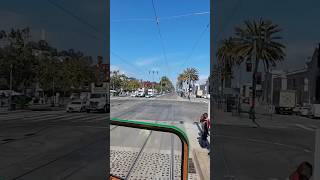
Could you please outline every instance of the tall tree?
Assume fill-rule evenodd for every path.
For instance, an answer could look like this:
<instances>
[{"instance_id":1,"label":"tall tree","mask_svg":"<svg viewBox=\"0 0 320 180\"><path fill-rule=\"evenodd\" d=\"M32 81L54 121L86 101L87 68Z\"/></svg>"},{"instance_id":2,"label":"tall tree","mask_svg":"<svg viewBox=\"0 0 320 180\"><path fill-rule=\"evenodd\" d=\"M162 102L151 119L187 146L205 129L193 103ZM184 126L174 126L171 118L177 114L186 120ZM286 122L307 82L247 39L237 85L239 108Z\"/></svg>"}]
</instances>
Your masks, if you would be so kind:
<instances>
[{"instance_id":1,"label":"tall tree","mask_svg":"<svg viewBox=\"0 0 320 180\"><path fill-rule=\"evenodd\" d=\"M235 27L235 36L236 50L237 54L247 59L253 59L254 63L253 82L252 86L253 88L252 101L252 105L250 109L250 116L255 124L255 108L256 86L256 77L259 65L261 61L263 62L265 71L268 71L270 65L274 65L284 59L285 54L284 52L285 46L277 41L283 38L277 35L281 30L278 25L273 24L271 20L262 20L261 18L257 21L245 21L243 27Z\"/></svg>"},{"instance_id":2,"label":"tall tree","mask_svg":"<svg viewBox=\"0 0 320 180\"><path fill-rule=\"evenodd\" d=\"M38 64L36 57L32 54L32 49L27 46L26 45L30 36L29 28L25 28L23 29L13 29L9 32L1 31L0 38L6 42L7 42L8 46L4 47L2 50L0 65L0 72L1 76L7 79L7 82L9 82L10 77L9 75L12 66L13 78L13 89L20 91L23 91L32 84L36 76L35 69Z\"/></svg>"},{"instance_id":3,"label":"tall tree","mask_svg":"<svg viewBox=\"0 0 320 180\"><path fill-rule=\"evenodd\" d=\"M221 84L226 87L231 88L232 70L232 68L235 64L240 65L242 61L242 58L239 57L236 51L236 44L233 38L227 38L229 39L225 39L220 42L218 50L216 55L218 60L218 64L221 69Z\"/></svg>"},{"instance_id":4,"label":"tall tree","mask_svg":"<svg viewBox=\"0 0 320 180\"><path fill-rule=\"evenodd\" d=\"M167 76L163 76L163 78L162 76L159 83L160 85L160 90L166 91L169 90L169 91L173 89L173 85L171 81Z\"/></svg>"}]
</instances>

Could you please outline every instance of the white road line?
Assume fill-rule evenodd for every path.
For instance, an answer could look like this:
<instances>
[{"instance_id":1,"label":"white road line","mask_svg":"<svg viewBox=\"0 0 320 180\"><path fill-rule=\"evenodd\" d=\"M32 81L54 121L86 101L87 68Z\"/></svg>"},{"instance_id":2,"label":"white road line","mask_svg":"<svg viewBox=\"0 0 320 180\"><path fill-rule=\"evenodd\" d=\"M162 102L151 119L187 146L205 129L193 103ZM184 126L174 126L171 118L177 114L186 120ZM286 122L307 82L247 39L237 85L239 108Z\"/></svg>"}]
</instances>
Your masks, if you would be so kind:
<instances>
[{"instance_id":1,"label":"white road line","mask_svg":"<svg viewBox=\"0 0 320 180\"><path fill-rule=\"evenodd\" d=\"M296 126L309 131L315 131L315 129L314 128L310 128L300 124L295 124L295 126Z\"/></svg>"},{"instance_id":2,"label":"white road line","mask_svg":"<svg viewBox=\"0 0 320 180\"><path fill-rule=\"evenodd\" d=\"M48 121L57 122L61 121L70 120L73 122L79 121L88 122L88 121L92 122L95 120L97 121L98 118L102 119L107 117L105 117L98 115L92 115L88 116L87 114L82 114L84 113L78 114L73 113L65 114L51 114L51 111L50 114L40 113L36 113L36 112L32 114L27 114L32 116L26 116L26 115L8 119L2 119L5 121L18 121L23 120L27 122L33 122Z\"/></svg>"},{"instance_id":3,"label":"white road line","mask_svg":"<svg viewBox=\"0 0 320 180\"><path fill-rule=\"evenodd\" d=\"M267 141L256 139L249 139L237 137L232 136L218 135L217 134L214 136L218 137L222 137L232 139L240 140L244 140L258 143L265 144L276 145L286 147L292 149L299 150L303 150L305 152L309 153L313 152L311 150L298 147L294 146L281 143Z\"/></svg>"}]
</instances>

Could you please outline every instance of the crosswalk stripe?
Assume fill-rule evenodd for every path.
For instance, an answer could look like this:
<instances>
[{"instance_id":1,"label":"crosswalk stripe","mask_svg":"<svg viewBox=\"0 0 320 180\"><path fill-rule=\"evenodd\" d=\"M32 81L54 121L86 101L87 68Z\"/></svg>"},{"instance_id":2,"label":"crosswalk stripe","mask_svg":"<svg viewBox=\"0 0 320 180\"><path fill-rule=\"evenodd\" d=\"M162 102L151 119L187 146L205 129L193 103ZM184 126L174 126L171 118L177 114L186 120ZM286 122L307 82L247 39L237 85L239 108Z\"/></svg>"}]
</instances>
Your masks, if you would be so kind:
<instances>
[{"instance_id":1,"label":"crosswalk stripe","mask_svg":"<svg viewBox=\"0 0 320 180\"><path fill-rule=\"evenodd\" d=\"M14 116L14 113L10 118L7 116L0 116L0 121L19 121L23 119L24 121L29 122L49 121L56 122L69 120L68 121L76 122L78 121L85 122L98 122L108 118L107 117L100 114L89 114L91 115L80 113L82 114L68 113L69 114L63 113L59 113L55 114L51 112L47 112L43 113L35 112L30 113L28 112L18 116Z\"/></svg>"}]
</instances>

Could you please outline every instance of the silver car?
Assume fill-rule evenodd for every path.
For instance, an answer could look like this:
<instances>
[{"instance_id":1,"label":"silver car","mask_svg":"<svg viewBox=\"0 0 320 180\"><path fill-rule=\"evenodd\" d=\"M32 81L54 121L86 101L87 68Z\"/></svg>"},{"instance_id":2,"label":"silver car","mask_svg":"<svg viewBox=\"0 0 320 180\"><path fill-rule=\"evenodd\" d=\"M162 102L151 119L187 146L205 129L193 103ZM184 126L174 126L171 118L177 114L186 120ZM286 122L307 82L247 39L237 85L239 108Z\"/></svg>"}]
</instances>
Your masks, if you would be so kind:
<instances>
[{"instance_id":1,"label":"silver car","mask_svg":"<svg viewBox=\"0 0 320 180\"><path fill-rule=\"evenodd\" d=\"M311 111L311 106L309 105L305 106L302 106L300 109L300 114L301 116L305 116L309 117L310 116L312 112Z\"/></svg>"},{"instance_id":2,"label":"silver car","mask_svg":"<svg viewBox=\"0 0 320 180\"><path fill-rule=\"evenodd\" d=\"M71 101L70 104L69 102L66 108L66 111L69 112L84 112L85 110L85 102L81 100L73 100L75 101Z\"/></svg>"}]
</instances>

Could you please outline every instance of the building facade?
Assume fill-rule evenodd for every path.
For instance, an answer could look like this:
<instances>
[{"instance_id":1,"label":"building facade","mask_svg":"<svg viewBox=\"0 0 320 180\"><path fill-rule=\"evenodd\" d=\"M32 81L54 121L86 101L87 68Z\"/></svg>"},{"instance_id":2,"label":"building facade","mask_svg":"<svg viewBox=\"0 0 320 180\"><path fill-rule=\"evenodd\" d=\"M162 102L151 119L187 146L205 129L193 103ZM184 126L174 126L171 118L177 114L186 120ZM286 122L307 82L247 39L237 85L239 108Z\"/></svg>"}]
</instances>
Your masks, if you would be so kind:
<instances>
[{"instance_id":1,"label":"building facade","mask_svg":"<svg viewBox=\"0 0 320 180\"><path fill-rule=\"evenodd\" d=\"M266 76L267 86L263 88L267 91L266 95L268 104L272 104L273 100L273 94L278 92L281 90L296 90L296 104L320 104L320 55L319 51L320 43L319 47L315 49L310 61L306 63L305 67L297 70L291 71L272 71L268 72Z\"/></svg>"}]
</instances>

